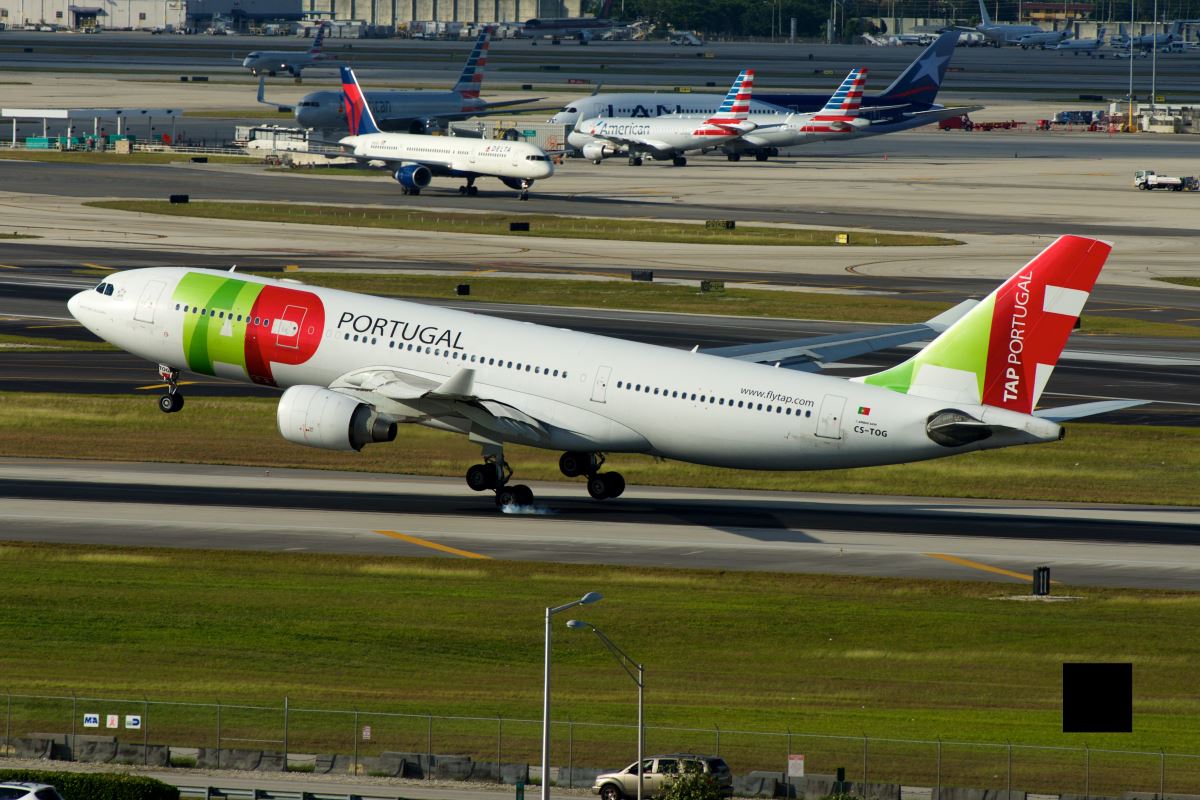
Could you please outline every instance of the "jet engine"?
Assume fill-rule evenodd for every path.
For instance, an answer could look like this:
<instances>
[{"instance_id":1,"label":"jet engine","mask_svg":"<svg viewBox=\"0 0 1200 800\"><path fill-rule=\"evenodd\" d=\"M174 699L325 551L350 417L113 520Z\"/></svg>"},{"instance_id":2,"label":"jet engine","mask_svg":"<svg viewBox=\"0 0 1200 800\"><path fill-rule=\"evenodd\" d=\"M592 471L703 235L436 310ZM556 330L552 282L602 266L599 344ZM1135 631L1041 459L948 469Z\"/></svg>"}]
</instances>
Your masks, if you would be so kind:
<instances>
[{"instance_id":1,"label":"jet engine","mask_svg":"<svg viewBox=\"0 0 1200 800\"><path fill-rule=\"evenodd\" d=\"M609 145L599 142L589 142L582 147L582 153L585 158L594 161L599 161L605 158L613 156L617 154L617 150Z\"/></svg>"},{"instance_id":2,"label":"jet engine","mask_svg":"<svg viewBox=\"0 0 1200 800\"><path fill-rule=\"evenodd\" d=\"M288 388L281 397L277 412L277 422L280 433L287 441L312 447L344 451L360 451L367 443L388 442L395 440L397 433L397 422L380 414L370 405L350 396L317 386L303 385Z\"/></svg>"},{"instance_id":3,"label":"jet engine","mask_svg":"<svg viewBox=\"0 0 1200 800\"><path fill-rule=\"evenodd\" d=\"M428 168L422 165L413 164L401 167L394 172L394 178L406 189L420 189L429 185L433 175Z\"/></svg>"}]
</instances>

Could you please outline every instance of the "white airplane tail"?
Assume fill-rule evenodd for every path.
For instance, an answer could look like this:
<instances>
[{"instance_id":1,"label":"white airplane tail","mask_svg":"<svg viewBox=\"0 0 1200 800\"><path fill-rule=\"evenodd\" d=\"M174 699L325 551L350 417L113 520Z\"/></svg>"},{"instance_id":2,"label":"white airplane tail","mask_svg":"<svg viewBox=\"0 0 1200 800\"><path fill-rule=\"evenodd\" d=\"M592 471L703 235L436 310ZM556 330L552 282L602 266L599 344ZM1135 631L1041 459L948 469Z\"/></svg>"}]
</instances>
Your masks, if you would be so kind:
<instances>
[{"instance_id":1,"label":"white airplane tail","mask_svg":"<svg viewBox=\"0 0 1200 800\"><path fill-rule=\"evenodd\" d=\"M979 4L981 19L981 24L985 27L990 27L993 23L991 18L986 8L984 0L979 0Z\"/></svg>"}]
</instances>

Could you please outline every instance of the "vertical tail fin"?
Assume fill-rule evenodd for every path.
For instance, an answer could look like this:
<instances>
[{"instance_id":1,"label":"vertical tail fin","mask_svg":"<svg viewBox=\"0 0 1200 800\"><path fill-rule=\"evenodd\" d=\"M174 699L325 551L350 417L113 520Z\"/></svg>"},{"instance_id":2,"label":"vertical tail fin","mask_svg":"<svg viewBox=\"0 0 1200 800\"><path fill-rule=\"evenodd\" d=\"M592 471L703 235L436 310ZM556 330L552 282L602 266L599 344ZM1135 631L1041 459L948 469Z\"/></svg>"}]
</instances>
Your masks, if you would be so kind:
<instances>
[{"instance_id":1,"label":"vertical tail fin","mask_svg":"<svg viewBox=\"0 0 1200 800\"><path fill-rule=\"evenodd\" d=\"M954 54L961 31L948 31L941 35L932 43L905 69L881 95L881 102L887 105L906 103L929 107L934 104L951 58Z\"/></svg>"},{"instance_id":2,"label":"vertical tail fin","mask_svg":"<svg viewBox=\"0 0 1200 800\"><path fill-rule=\"evenodd\" d=\"M845 122L853 119L858 116L861 107L864 89L868 72L868 68L856 68L851 70L838 89L829 99L824 106L813 118L815 122Z\"/></svg>"},{"instance_id":3,"label":"vertical tail fin","mask_svg":"<svg viewBox=\"0 0 1200 800\"><path fill-rule=\"evenodd\" d=\"M896 367L856 380L902 393L960 403L990 405L1029 415L1036 405L1075 323L1112 248L1104 241L1063 235L916 355Z\"/></svg>"},{"instance_id":4,"label":"vertical tail fin","mask_svg":"<svg viewBox=\"0 0 1200 800\"><path fill-rule=\"evenodd\" d=\"M735 125L740 122L744 122L748 117L754 79L754 71L748 69L742 71L734 81L717 112L705 121L704 126Z\"/></svg>"},{"instance_id":5,"label":"vertical tail fin","mask_svg":"<svg viewBox=\"0 0 1200 800\"><path fill-rule=\"evenodd\" d=\"M319 54L322 52L324 38L326 30L329 24L328 22L322 22L319 26L316 36L312 45L309 50L309 53L314 55Z\"/></svg>"},{"instance_id":6,"label":"vertical tail fin","mask_svg":"<svg viewBox=\"0 0 1200 800\"><path fill-rule=\"evenodd\" d=\"M987 10L984 0L979 0L980 13L981 17L981 24L986 27L990 27L993 23Z\"/></svg>"},{"instance_id":7,"label":"vertical tail fin","mask_svg":"<svg viewBox=\"0 0 1200 800\"><path fill-rule=\"evenodd\" d=\"M453 91L458 94L465 100L475 100L479 98L487 62L487 55L491 36L494 30L494 26L489 25L482 27Z\"/></svg>"},{"instance_id":8,"label":"vertical tail fin","mask_svg":"<svg viewBox=\"0 0 1200 800\"><path fill-rule=\"evenodd\" d=\"M377 133L381 132L377 125L372 113L353 71L350 67L343 66L340 68L342 83L342 91L343 105L350 135Z\"/></svg>"}]
</instances>

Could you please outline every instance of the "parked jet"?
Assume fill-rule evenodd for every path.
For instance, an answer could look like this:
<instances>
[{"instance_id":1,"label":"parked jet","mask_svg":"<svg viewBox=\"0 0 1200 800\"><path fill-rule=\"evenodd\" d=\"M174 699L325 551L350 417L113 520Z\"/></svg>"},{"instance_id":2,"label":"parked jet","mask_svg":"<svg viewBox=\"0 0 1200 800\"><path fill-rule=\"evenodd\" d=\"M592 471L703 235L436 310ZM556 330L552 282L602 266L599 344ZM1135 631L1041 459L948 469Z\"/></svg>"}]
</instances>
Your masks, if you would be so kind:
<instances>
[{"instance_id":1,"label":"parked jet","mask_svg":"<svg viewBox=\"0 0 1200 800\"><path fill-rule=\"evenodd\" d=\"M1039 26L1028 24L1006 24L993 22L983 0L979 0L981 23L973 29L983 34L988 41L996 47L1018 44L1023 36L1045 33Z\"/></svg>"},{"instance_id":2,"label":"parked jet","mask_svg":"<svg viewBox=\"0 0 1200 800\"><path fill-rule=\"evenodd\" d=\"M1172 43L1181 39L1181 25L1180 21L1175 21L1168 30L1161 33L1150 33L1132 37L1132 47L1149 50L1156 48L1166 47ZM1125 47L1129 46L1128 36L1126 35ZM1125 33L1122 25L1121 32Z\"/></svg>"},{"instance_id":3,"label":"parked jet","mask_svg":"<svg viewBox=\"0 0 1200 800\"><path fill-rule=\"evenodd\" d=\"M753 70L743 70L733 83L720 107L711 116L666 116L647 119L620 117L611 119L600 117L578 121L568 136L568 144L582 151L584 157L599 163L603 159L619 153L627 154L630 166L640 166L646 156L659 160L671 159L674 166L686 166L686 153L706 150L740 137L756 128L758 123L748 121L754 74Z\"/></svg>"},{"instance_id":4,"label":"parked jet","mask_svg":"<svg viewBox=\"0 0 1200 800\"><path fill-rule=\"evenodd\" d=\"M862 97L861 119L871 122L869 126L855 129L850 138L878 135L933 124L945 118L959 116L978 108L948 108L935 102L961 31L950 31L941 35L912 62L882 94ZM572 101L550 119L555 124L573 125L581 119L596 117L622 117L651 118L669 114L710 114L715 112L723 100L723 96L710 94L623 93L619 94L597 94ZM770 94L759 91L751 100L749 111L753 119L764 122L773 116L773 123L783 123L790 113L811 113L821 111L832 98L824 94ZM764 150L766 156L777 155L777 148Z\"/></svg>"},{"instance_id":5,"label":"parked jet","mask_svg":"<svg viewBox=\"0 0 1200 800\"><path fill-rule=\"evenodd\" d=\"M366 93L366 100L382 130L421 133L445 127L447 122L508 112L514 106L536 102L537 98L497 102L485 101L480 97L485 71L490 40L495 26L485 26L477 38L455 86L449 91L397 90L379 90ZM294 111L297 122L302 127L332 132L348 129L340 91L320 91L307 94L294 107L267 102L263 95L263 88L261 80L258 101L285 111Z\"/></svg>"},{"instance_id":6,"label":"parked jet","mask_svg":"<svg viewBox=\"0 0 1200 800\"><path fill-rule=\"evenodd\" d=\"M1075 39L1062 42L1052 49L1061 52L1070 52L1076 55L1084 53L1090 56L1094 55L1098 50L1104 46L1106 28L1102 25L1098 30L1096 38L1088 39Z\"/></svg>"},{"instance_id":7,"label":"parked jet","mask_svg":"<svg viewBox=\"0 0 1200 800\"><path fill-rule=\"evenodd\" d=\"M341 69L344 100L351 133L337 143L344 149L341 154L365 163L384 163L402 187L404 194L418 195L434 176L461 177L466 181L459 189L460 194L473 196L479 193L474 181L480 177L496 177L507 186L520 191L520 199L528 200L528 190L536 180L551 177L554 168L545 152L531 144L515 141L382 132L377 125L352 69L343 65Z\"/></svg>"},{"instance_id":8,"label":"parked jet","mask_svg":"<svg viewBox=\"0 0 1200 800\"><path fill-rule=\"evenodd\" d=\"M562 38L577 39L581 44L585 44L609 31L619 27L619 23L609 18L613 0L605 0L597 17L543 18L528 19L522 26L521 35L535 38L551 37L557 39Z\"/></svg>"},{"instance_id":9,"label":"parked jet","mask_svg":"<svg viewBox=\"0 0 1200 800\"><path fill-rule=\"evenodd\" d=\"M326 61L335 61L338 57L323 53L323 42L328 23L319 26L312 46L306 51L255 51L248 54L242 62L242 66L250 70L251 74L256 76L263 74L273 77L279 72L286 72L299 79L304 68L316 66Z\"/></svg>"},{"instance_id":10,"label":"parked jet","mask_svg":"<svg viewBox=\"0 0 1200 800\"><path fill-rule=\"evenodd\" d=\"M1055 31L1040 31L1036 33L1030 33L1020 37L1017 42L1023 50L1035 47L1042 49L1054 46L1070 39L1075 35L1073 27L1070 22L1064 21L1062 29Z\"/></svg>"},{"instance_id":11,"label":"parked jet","mask_svg":"<svg viewBox=\"0 0 1200 800\"><path fill-rule=\"evenodd\" d=\"M619 472L601 472L605 453L641 453L675 461L745 469L818 470L911 462L994 448L1057 441L1063 437L1062 421L1139 404L1135 401L1106 401L1035 411L1044 388L1111 248L1102 241L1064 235L906 362L871 375L849 379L775 366L789 354L811 370L815 359L839 358L925 337L932 328L912 325L891 336L833 337L689 352L432 306L207 269L167 267L120 271L68 300L70 313L97 336L158 366L168 390L158 401L163 412L178 412L184 405L178 387L181 370L280 387L277 425L285 441L342 452L397 438L399 423L413 423L466 435L482 447L483 459L465 472L470 489L494 491L498 507L528 506L534 495L525 485L513 485L504 446L517 443L561 452L560 469L567 477L586 476L588 493L597 500L621 496L626 484Z\"/></svg>"}]
</instances>

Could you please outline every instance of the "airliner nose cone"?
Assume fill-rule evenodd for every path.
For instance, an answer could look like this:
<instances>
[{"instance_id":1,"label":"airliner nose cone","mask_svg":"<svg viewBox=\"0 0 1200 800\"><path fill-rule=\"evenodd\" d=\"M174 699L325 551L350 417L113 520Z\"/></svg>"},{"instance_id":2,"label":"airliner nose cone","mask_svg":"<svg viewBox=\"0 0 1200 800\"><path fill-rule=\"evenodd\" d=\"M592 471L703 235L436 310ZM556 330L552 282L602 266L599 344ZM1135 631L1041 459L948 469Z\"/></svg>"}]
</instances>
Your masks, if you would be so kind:
<instances>
[{"instance_id":1,"label":"airliner nose cone","mask_svg":"<svg viewBox=\"0 0 1200 800\"><path fill-rule=\"evenodd\" d=\"M85 292L79 292L72 296L67 302L68 309L73 318L82 323L83 321L80 315L81 311L80 302L81 304L81 299Z\"/></svg>"}]
</instances>

